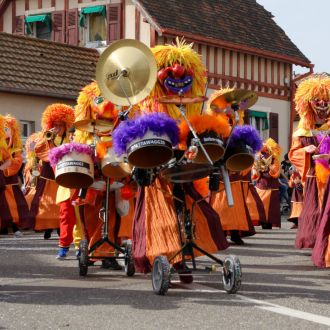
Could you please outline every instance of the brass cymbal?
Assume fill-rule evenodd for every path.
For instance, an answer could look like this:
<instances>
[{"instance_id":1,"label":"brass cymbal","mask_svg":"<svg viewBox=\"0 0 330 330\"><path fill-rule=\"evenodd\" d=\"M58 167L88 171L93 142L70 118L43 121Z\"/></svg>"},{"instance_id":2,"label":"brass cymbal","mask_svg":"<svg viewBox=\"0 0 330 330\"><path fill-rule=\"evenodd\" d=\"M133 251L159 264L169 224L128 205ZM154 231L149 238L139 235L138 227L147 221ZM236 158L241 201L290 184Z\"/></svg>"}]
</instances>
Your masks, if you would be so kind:
<instances>
[{"instance_id":1,"label":"brass cymbal","mask_svg":"<svg viewBox=\"0 0 330 330\"><path fill-rule=\"evenodd\" d=\"M96 67L96 80L102 93L108 100L117 105L126 106L137 104L150 94L157 80L157 64L154 56L150 49L143 43L139 41L131 39L123 39L112 43L101 55Z\"/></svg>"},{"instance_id":2,"label":"brass cymbal","mask_svg":"<svg viewBox=\"0 0 330 330\"><path fill-rule=\"evenodd\" d=\"M199 103L203 102L208 99L206 96L199 96L185 97L181 97L177 95L168 95L157 99L156 101L160 103L171 104L186 104Z\"/></svg>"},{"instance_id":3,"label":"brass cymbal","mask_svg":"<svg viewBox=\"0 0 330 330\"><path fill-rule=\"evenodd\" d=\"M93 133L105 132L110 131L113 127L113 123L108 121L102 120L95 120L97 119L91 120L87 119L85 120L81 120L74 122L73 126L77 129L81 130L82 131Z\"/></svg>"},{"instance_id":4,"label":"brass cymbal","mask_svg":"<svg viewBox=\"0 0 330 330\"><path fill-rule=\"evenodd\" d=\"M238 108L245 110L249 108L257 102L258 98L257 94L255 92L247 90L241 89L233 89L233 90L226 92L218 97L217 97L211 102L210 107L211 109L218 108L222 109L223 105L227 103L232 104L236 104L240 107Z\"/></svg>"}]
</instances>

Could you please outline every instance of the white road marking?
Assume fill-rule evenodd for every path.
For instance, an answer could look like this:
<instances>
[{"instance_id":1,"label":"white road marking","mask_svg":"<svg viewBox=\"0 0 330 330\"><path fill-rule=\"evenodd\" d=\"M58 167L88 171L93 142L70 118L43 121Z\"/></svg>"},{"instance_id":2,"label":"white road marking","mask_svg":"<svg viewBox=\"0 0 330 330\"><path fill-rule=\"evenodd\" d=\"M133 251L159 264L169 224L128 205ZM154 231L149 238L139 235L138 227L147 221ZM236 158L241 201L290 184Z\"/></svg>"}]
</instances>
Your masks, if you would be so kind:
<instances>
[{"instance_id":1,"label":"white road marking","mask_svg":"<svg viewBox=\"0 0 330 330\"><path fill-rule=\"evenodd\" d=\"M234 299L235 302L246 302L255 304L254 308L255 307L264 310L279 314L297 318L308 321L324 325L330 326L330 318L323 316L311 313L301 311L275 304L260 300L250 298L239 294L234 295L229 296L233 298L238 298L241 300ZM175 284L180 283L180 287L181 285L184 291L190 287L194 292L209 293L227 293L223 290L209 289L205 289L205 285L194 282L193 281L193 285L186 285L178 281L172 281L170 282Z\"/></svg>"}]
</instances>

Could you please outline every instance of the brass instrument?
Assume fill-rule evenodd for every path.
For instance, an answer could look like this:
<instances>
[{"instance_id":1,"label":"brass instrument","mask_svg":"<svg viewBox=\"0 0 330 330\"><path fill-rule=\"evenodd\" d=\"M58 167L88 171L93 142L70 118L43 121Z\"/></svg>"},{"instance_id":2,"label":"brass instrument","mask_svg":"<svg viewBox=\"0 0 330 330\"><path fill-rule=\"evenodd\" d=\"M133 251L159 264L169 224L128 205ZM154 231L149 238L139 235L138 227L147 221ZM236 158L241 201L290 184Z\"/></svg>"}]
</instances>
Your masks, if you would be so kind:
<instances>
[{"instance_id":1,"label":"brass instrument","mask_svg":"<svg viewBox=\"0 0 330 330\"><path fill-rule=\"evenodd\" d=\"M265 158L261 157L255 160L254 166L256 171L259 172L265 172L269 171L270 166L272 163L272 155L271 155L267 158Z\"/></svg>"},{"instance_id":2,"label":"brass instrument","mask_svg":"<svg viewBox=\"0 0 330 330\"><path fill-rule=\"evenodd\" d=\"M55 128L53 128L45 132L45 137L47 141L49 141L54 140L57 134L55 130Z\"/></svg>"}]
</instances>

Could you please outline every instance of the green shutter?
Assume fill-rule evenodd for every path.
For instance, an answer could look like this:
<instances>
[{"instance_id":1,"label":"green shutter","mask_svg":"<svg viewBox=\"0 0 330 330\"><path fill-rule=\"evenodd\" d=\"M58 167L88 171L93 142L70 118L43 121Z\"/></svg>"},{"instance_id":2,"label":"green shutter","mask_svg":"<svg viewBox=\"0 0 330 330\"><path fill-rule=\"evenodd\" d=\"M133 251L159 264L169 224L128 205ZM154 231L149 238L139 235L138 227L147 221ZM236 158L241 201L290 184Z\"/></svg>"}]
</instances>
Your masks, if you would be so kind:
<instances>
[{"instance_id":1,"label":"green shutter","mask_svg":"<svg viewBox=\"0 0 330 330\"><path fill-rule=\"evenodd\" d=\"M51 15L49 14L41 14L39 15L33 15L25 17L25 22L27 29L27 33L30 34L32 33L31 28L31 23L41 22L46 24L48 27L50 32L51 28Z\"/></svg>"},{"instance_id":2,"label":"green shutter","mask_svg":"<svg viewBox=\"0 0 330 330\"><path fill-rule=\"evenodd\" d=\"M251 117L260 118L262 121L262 130L266 130L269 129L269 126L267 112L255 111L250 110L249 113L249 117Z\"/></svg>"},{"instance_id":3,"label":"green shutter","mask_svg":"<svg viewBox=\"0 0 330 330\"><path fill-rule=\"evenodd\" d=\"M79 25L80 27L84 27L85 25L85 15L88 14L93 14L97 13L102 15L102 16L106 17L106 7L103 5L97 5L99 6L95 6L85 7L81 9L79 20Z\"/></svg>"}]
</instances>

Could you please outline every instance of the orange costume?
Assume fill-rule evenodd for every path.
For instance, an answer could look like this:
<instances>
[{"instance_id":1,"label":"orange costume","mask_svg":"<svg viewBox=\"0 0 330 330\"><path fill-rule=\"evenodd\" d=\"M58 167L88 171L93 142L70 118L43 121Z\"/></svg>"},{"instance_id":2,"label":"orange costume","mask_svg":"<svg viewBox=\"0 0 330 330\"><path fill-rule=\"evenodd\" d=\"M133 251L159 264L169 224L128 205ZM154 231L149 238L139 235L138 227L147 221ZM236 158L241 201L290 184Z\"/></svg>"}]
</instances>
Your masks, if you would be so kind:
<instances>
[{"instance_id":1,"label":"orange costume","mask_svg":"<svg viewBox=\"0 0 330 330\"><path fill-rule=\"evenodd\" d=\"M28 217L28 206L19 185L18 175L17 175L22 165L22 142L20 138L20 133L18 121L9 115L4 118L4 127L6 142L8 148L7 150L9 158L1 165L2 168L0 172L0 183L3 182L3 185L0 184L0 207L1 211L0 218L0 228L6 228L12 222L19 226L24 228L28 227L29 220Z\"/></svg>"},{"instance_id":2,"label":"orange costume","mask_svg":"<svg viewBox=\"0 0 330 330\"><path fill-rule=\"evenodd\" d=\"M298 128L293 134L292 145L288 155L291 162L299 172L304 188L304 200L302 210L299 218L297 235L295 244L297 248L313 248L316 240L317 232L319 227L320 215L326 181L326 177L321 180L318 176L313 155L319 153L320 141L318 141L317 136L323 133L327 133L330 128L328 123L329 117L330 77L325 75L315 75L306 79L299 84L295 97L296 109L300 116ZM329 176L325 170L324 175Z\"/></svg>"},{"instance_id":3,"label":"orange costume","mask_svg":"<svg viewBox=\"0 0 330 330\"><path fill-rule=\"evenodd\" d=\"M253 167L252 174L252 179L256 181L256 188L265 208L266 218L261 224L263 229L270 229L273 227L281 227L280 203L279 194L279 183L278 179L280 174L280 160L281 150L278 144L273 139L269 138L264 143L263 148L258 155Z\"/></svg>"},{"instance_id":4,"label":"orange costume","mask_svg":"<svg viewBox=\"0 0 330 330\"><path fill-rule=\"evenodd\" d=\"M70 106L63 104L52 104L47 107L43 113L41 125L43 131L37 139L34 150L36 157L42 161L42 167L39 179L38 180L35 194L31 203L30 212L32 219L32 227L38 231L59 228L59 217L60 207L56 203L56 199L57 191L59 186L55 181L54 172L49 162L49 151L53 148L68 142L68 130L72 125L74 121L74 111ZM54 128L57 123L63 123L63 131L61 135L57 134Z\"/></svg>"}]
</instances>

